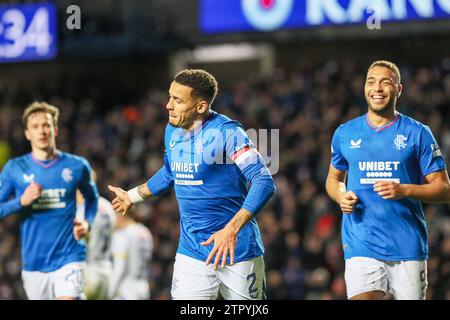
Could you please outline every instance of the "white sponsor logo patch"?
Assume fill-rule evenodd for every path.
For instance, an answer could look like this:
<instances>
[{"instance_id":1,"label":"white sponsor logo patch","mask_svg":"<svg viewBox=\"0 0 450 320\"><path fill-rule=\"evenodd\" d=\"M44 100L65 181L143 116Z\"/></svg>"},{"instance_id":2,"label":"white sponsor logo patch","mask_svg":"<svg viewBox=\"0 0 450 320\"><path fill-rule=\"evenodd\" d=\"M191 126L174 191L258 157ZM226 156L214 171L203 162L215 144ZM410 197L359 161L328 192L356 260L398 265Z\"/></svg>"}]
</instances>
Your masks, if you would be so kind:
<instances>
[{"instance_id":1,"label":"white sponsor logo patch","mask_svg":"<svg viewBox=\"0 0 450 320\"><path fill-rule=\"evenodd\" d=\"M360 139L356 141L352 140L350 141L351 147L349 148L359 148L361 147L362 139Z\"/></svg>"},{"instance_id":2,"label":"white sponsor logo patch","mask_svg":"<svg viewBox=\"0 0 450 320\"><path fill-rule=\"evenodd\" d=\"M30 183L34 182L35 176L34 174L26 175L28 174L23 174L23 179L25 183Z\"/></svg>"},{"instance_id":3,"label":"white sponsor logo patch","mask_svg":"<svg viewBox=\"0 0 450 320\"><path fill-rule=\"evenodd\" d=\"M432 154L433 158L438 157L442 157L442 153L440 149L438 144L437 143L435 144L431 144L431 146Z\"/></svg>"}]
</instances>

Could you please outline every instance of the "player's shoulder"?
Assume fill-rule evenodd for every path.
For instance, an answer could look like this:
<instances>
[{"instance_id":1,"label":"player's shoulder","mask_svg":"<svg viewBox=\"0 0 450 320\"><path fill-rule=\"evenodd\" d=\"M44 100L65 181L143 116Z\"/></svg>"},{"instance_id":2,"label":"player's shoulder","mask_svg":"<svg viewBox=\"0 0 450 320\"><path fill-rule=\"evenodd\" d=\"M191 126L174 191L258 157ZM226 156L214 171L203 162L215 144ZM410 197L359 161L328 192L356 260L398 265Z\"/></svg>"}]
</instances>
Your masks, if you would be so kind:
<instances>
[{"instance_id":1,"label":"player's shoulder","mask_svg":"<svg viewBox=\"0 0 450 320\"><path fill-rule=\"evenodd\" d=\"M429 127L421 122L409 116L405 115L401 113L398 113L402 125L410 128L414 130L414 129L419 131L424 129L429 130Z\"/></svg>"},{"instance_id":2,"label":"player's shoulder","mask_svg":"<svg viewBox=\"0 0 450 320\"><path fill-rule=\"evenodd\" d=\"M354 130L360 130L364 124L366 115L362 115L360 116L352 119L339 125L335 130L336 134L340 134L353 133L356 131Z\"/></svg>"},{"instance_id":3,"label":"player's shoulder","mask_svg":"<svg viewBox=\"0 0 450 320\"><path fill-rule=\"evenodd\" d=\"M2 169L2 171L9 170L13 170L18 167L22 168L29 165L29 164L31 160L31 154L29 153L23 155L14 157L8 160L5 164Z\"/></svg>"},{"instance_id":4,"label":"player's shoulder","mask_svg":"<svg viewBox=\"0 0 450 320\"><path fill-rule=\"evenodd\" d=\"M74 154L73 153L65 152L60 151L60 154L61 160L72 165L89 166L89 162L88 161L85 157Z\"/></svg>"},{"instance_id":5,"label":"player's shoulder","mask_svg":"<svg viewBox=\"0 0 450 320\"><path fill-rule=\"evenodd\" d=\"M8 160L7 163L9 163L11 165L16 165L25 162L29 162L31 159L31 154L29 153L23 155L14 157Z\"/></svg>"},{"instance_id":6,"label":"player's shoulder","mask_svg":"<svg viewBox=\"0 0 450 320\"><path fill-rule=\"evenodd\" d=\"M243 128L242 124L238 121L234 120L227 116L223 114L213 111L212 115L211 116L208 120L208 121L211 125L212 126L218 129L228 129L239 128Z\"/></svg>"}]
</instances>

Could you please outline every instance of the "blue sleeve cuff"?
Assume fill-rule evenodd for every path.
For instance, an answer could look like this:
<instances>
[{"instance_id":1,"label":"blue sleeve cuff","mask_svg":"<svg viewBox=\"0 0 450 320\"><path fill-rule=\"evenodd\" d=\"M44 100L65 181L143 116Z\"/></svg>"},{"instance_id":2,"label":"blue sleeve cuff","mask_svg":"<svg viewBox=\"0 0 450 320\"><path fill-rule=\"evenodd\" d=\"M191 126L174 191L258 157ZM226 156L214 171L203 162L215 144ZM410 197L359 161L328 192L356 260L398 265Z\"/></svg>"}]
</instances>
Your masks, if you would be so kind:
<instances>
[{"instance_id":1,"label":"blue sleeve cuff","mask_svg":"<svg viewBox=\"0 0 450 320\"><path fill-rule=\"evenodd\" d=\"M173 180L169 177L172 177L168 174L167 174L165 166L163 166L160 170L147 181L147 186L153 196L157 196L171 188L173 185Z\"/></svg>"},{"instance_id":2,"label":"blue sleeve cuff","mask_svg":"<svg viewBox=\"0 0 450 320\"><path fill-rule=\"evenodd\" d=\"M255 216L256 216L272 196L276 189L274 181L270 175L261 175L253 180L249 191L242 207L247 210Z\"/></svg>"}]
</instances>

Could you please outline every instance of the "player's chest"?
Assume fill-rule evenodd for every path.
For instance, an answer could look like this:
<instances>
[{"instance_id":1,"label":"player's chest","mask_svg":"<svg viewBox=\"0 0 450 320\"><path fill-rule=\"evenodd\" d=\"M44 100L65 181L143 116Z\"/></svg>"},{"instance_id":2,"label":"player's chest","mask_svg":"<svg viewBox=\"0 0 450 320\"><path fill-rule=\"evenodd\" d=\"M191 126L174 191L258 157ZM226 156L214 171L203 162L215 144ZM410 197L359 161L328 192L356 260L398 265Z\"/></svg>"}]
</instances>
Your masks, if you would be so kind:
<instances>
[{"instance_id":1,"label":"player's chest","mask_svg":"<svg viewBox=\"0 0 450 320\"><path fill-rule=\"evenodd\" d=\"M171 171L175 178L205 178L210 174L216 171L216 167L225 161L221 146L222 145L216 143L214 137L201 137L188 142L178 142L170 141L167 150L166 148Z\"/></svg>"},{"instance_id":2,"label":"player's chest","mask_svg":"<svg viewBox=\"0 0 450 320\"><path fill-rule=\"evenodd\" d=\"M35 166L31 166L25 169L22 169L17 172L16 187L20 190L25 190L29 184L35 182L42 186L42 194L51 197L63 198L74 191L78 186L80 178L80 172L71 168L64 166L60 166L52 168L43 168Z\"/></svg>"},{"instance_id":3,"label":"player's chest","mask_svg":"<svg viewBox=\"0 0 450 320\"><path fill-rule=\"evenodd\" d=\"M351 135L341 140L341 151L350 166L353 165L359 165L363 161L370 161L385 162L386 165L400 165L416 160L416 145L414 137L406 133L399 132L372 134L364 134L364 132L356 132Z\"/></svg>"}]
</instances>

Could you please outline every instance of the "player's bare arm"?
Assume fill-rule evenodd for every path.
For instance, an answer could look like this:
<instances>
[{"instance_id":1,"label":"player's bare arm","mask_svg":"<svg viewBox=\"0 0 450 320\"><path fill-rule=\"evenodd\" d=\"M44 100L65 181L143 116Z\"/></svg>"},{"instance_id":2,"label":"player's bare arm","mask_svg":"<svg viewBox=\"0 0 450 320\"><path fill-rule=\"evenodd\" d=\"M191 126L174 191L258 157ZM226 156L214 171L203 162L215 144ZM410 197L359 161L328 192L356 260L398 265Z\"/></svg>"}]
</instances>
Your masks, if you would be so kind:
<instances>
[{"instance_id":1,"label":"player's bare arm","mask_svg":"<svg viewBox=\"0 0 450 320\"><path fill-rule=\"evenodd\" d=\"M379 181L374 184L374 191L378 193L383 199L390 200L399 199L405 197L409 197L417 199L421 201L433 203L444 203L450 201L450 183L448 174L446 170L441 170L425 176L425 184L420 185L412 184L400 184L390 181Z\"/></svg>"},{"instance_id":2,"label":"player's bare arm","mask_svg":"<svg viewBox=\"0 0 450 320\"><path fill-rule=\"evenodd\" d=\"M137 203L151 198L152 194L149 189L146 183L145 183L129 191L128 192L120 188L109 185L108 187L110 191L114 192L115 196L112 202L113 208L115 211L123 215L127 214L134 203Z\"/></svg>"},{"instance_id":3,"label":"player's bare arm","mask_svg":"<svg viewBox=\"0 0 450 320\"><path fill-rule=\"evenodd\" d=\"M354 192L346 190L345 181L346 176L347 172L339 170L330 165L330 166L326 182L326 190L328 194L333 200L339 204L343 213L349 213L353 212L355 206L358 200L358 198Z\"/></svg>"},{"instance_id":4,"label":"player's bare arm","mask_svg":"<svg viewBox=\"0 0 450 320\"><path fill-rule=\"evenodd\" d=\"M208 257L206 261L207 266L215 256L214 268L216 271L221 260L221 268L225 267L228 254L230 257L230 264L233 265L234 263L234 256L237 238L237 234L243 226L253 218L253 215L248 210L241 208L225 227L221 230L215 233L206 241L201 243L201 245L207 246L214 242L214 246Z\"/></svg>"}]
</instances>

